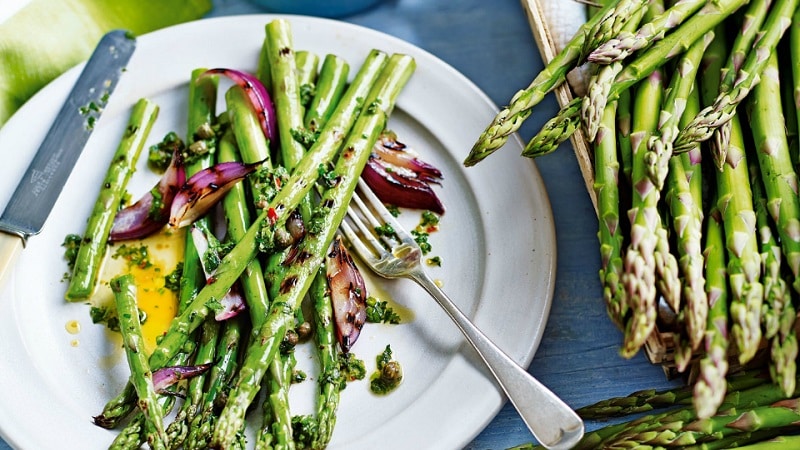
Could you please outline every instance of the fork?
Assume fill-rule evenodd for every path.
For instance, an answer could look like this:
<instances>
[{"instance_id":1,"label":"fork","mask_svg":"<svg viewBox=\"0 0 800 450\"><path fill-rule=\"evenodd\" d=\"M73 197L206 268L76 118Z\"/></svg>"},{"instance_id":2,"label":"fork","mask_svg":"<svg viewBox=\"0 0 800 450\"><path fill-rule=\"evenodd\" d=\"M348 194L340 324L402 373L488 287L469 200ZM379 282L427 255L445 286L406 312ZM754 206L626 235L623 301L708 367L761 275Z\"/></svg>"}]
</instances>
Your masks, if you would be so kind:
<instances>
[{"instance_id":1,"label":"fork","mask_svg":"<svg viewBox=\"0 0 800 450\"><path fill-rule=\"evenodd\" d=\"M407 278L416 282L430 294L452 319L484 362L535 438L545 447L551 449L569 449L579 442L584 432L584 425L580 417L562 400L508 356L471 322L435 283L425 271L421 263L422 251L413 237L400 225L363 180L359 180L358 188L350 203L346 219L342 222L341 229L347 237L352 247L373 272L385 278ZM393 233L377 232L379 228L385 231L385 223L393 229Z\"/></svg>"}]
</instances>

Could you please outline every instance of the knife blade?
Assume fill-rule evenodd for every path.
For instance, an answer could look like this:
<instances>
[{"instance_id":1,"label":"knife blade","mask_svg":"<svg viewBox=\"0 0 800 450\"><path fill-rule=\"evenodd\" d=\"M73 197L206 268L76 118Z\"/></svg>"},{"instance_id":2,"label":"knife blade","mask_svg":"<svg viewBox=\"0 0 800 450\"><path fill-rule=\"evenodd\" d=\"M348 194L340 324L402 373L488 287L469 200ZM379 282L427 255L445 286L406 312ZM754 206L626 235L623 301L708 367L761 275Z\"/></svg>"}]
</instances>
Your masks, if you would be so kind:
<instances>
[{"instance_id":1,"label":"knife blade","mask_svg":"<svg viewBox=\"0 0 800 450\"><path fill-rule=\"evenodd\" d=\"M113 30L103 36L82 70L59 112L0 217L0 284L4 280L7 273L30 237L40 232L82 151L135 49L136 40L126 30Z\"/></svg>"}]
</instances>

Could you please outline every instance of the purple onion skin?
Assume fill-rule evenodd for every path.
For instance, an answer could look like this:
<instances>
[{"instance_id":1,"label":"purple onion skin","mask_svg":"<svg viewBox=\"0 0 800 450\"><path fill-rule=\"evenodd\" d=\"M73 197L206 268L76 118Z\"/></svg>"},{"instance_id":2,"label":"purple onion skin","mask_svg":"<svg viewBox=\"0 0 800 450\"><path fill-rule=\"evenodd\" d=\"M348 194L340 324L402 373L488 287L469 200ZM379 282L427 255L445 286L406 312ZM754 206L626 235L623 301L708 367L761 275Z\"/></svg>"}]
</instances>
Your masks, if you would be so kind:
<instances>
[{"instance_id":1,"label":"purple onion skin","mask_svg":"<svg viewBox=\"0 0 800 450\"><path fill-rule=\"evenodd\" d=\"M258 118L265 135L269 141L270 147L275 148L278 142L276 116L274 104L267 90L257 77L249 73L239 70L223 68L213 68L203 73L200 77L218 74L225 76L233 81L244 89Z\"/></svg>"},{"instance_id":2,"label":"purple onion skin","mask_svg":"<svg viewBox=\"0 0 800 450\"><path fill-rule=\"evenodd\" d=\"M430 186L424 182L416 179L404 177L393 171L387 171L385 167L373 158L370 158L361 175L361 176L382 202L399 207L424 210L428 210L441 215L445 212L444 205Z\"/></svg>"},{"instance_id":3,"label":"purple onion skin","mask_svg":"<svg viewBox=\"0 0 800 450\"><path fill-rule=\"evenodd\" d=\"M245 164L238 162L223 162L202 170L190 177L177 193L172 202L170 217L168 222L170 226L179 228L189 225L199 218L203 216L238 182L257 169L262 163Z\"/></svg>"},{"instance_id":4,"label":"purple onion skin","mask_svg":"<svg viewBox=\"0 0 800 450\"><path fill-rule=\"evenodd\" d=\"M341 239L337 238L332 244L331 248L326 257L326 274L331 293L335 331L341 350L347 354L355 343L366 320L366 307L367 291L365 282L353 260L347 251Z\"/></svg>"},{"instance_id":5,"label":"purple onion skin","mask_svg":"<svg viewBox=\"0 0 800 450\"><path fill-rule=\"evenodd\" d=\"M395 134L384 134L375 145L373 153L374 157L388 164L395 166L404 168L414 173L416 177L422 181L439 184L443 177L442 172L434 166L420 159L416 153L405 144L396 140Z\"/></svg>"},{"instance_id":6,"label":"purple onion skin","mask_svg":"<svg viewBox=\"0 0 800 450\"><path fill-rule=\"evenodd\" d=\"M192 366L175 366L162 368L153 372L152 377L155 390L160 393L164 393L167 388L182 380L191 378L205 372L212 367L211 363Z\"/></svg>"},{"instance_id":7,"label":"purple onion skin","mask_svg":"<svg viewBox=\"0 0 800 450\"><path fill-rule=\"evenodd\" d=\"M239 284L237 281L230 289L219 301L222 306L220 310L215 312L215 321L224 321L234 317L246 309L246 303ZM210 247L208 238L203 230L197 226L192 226L190 231L192 238L194 244L200 257L201 264L207 283L213 282L214 276L213 272L207 267L205 255Z\"/></svg>"},{"instance_id":8,"label":"purple onion skin","mask_svg":"<svg viewBox=\"0 0 800 450\"><path fill-rule=\"evenodd\" d=\"M171 205L176 194L185 182L185 170L180 152L175 151L170 164L157 185L134 204L119 211L115 217L109 236L109 242L115 242L127 240L144 238L160 230L169 220ZM157 190L161 198L160 208L153 210L154 199L153 190Z\"/></svg>"}]
</instances>

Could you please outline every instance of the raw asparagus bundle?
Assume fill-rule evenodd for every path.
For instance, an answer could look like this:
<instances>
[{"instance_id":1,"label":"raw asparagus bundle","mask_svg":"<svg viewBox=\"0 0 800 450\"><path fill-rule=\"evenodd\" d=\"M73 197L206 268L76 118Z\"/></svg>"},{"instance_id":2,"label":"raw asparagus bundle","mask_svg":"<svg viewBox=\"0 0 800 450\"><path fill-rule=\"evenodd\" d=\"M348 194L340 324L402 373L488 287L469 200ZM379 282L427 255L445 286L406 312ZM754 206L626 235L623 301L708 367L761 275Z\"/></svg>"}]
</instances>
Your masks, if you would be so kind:
<instances>
[{"instance_id":1,"label":"raw asparagus bundle","mask_svg":"<svg viewBox=\"0 0 800 450\"><path fill-rule=\"evenodd\" d=\"M594 148L592 172L597 209L600 269L603 297L609 317L622 331L621 354L630 358L656 333L670 332L675 341L672 363L681 373L695 367L691 397L699 417L710 418L722 407L730 361L740 365L769 363L771 379L789 396L795 392L797 347L794 329L798 298L796 245L800 236L800 223L797 218L798 180L797 136L800 83L800 14L797 0L759 1L722 0L713 2L678 1L661 13L653 0L644 6L655 13L646 14L636 28L630 2L614 1L589 19L567 48L555 57L525 90L518 91L478 138L463 164L471 167L501 147L504 136L515 132L545 94L565 81L562 74L583 63L595 68L585 94L564 105L525 146L522 157L541 157L557 149L580 126ZM638 152L642 135L648 135L647 153ZM678 261L678 281L671 276L670 261ZM658 122L655 128L644 127L648 117ZM664 88L646 89L658 79ZM647 105L663 96L663 106ZM614 17L625 10L630 17ZM659 303L665 306L657 316Z\"/></svg>"}]
</instances>

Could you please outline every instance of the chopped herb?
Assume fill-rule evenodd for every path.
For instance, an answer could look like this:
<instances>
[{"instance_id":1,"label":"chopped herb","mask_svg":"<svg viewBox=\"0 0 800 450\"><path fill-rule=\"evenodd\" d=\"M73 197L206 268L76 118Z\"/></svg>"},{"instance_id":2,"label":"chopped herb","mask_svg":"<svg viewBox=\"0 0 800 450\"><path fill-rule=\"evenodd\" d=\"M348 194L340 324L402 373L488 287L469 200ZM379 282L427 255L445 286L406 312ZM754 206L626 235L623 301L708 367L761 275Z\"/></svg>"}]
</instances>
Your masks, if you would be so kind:
<instances>
[{"instance_id":1,"label":"chopped herb","mask_svg":"<svg viewBox=\"0 0 800 450\"><path fill-rule=\"evenodd\" d=\"M180 289L180 282L182 277L183 267L183 262L179 262L174 270L169 274L165 276L165 288L177 293Z\"/></svg>"},{"instance_id":2,"label":"chopped herb","mask_svg":"<svg viewBox=\"0 0 800 450\"><path fill-rule=\"evenodd\" d=\"M311 102L313 98L316 94L316 88L315 84L311 83L305 83L300 86L299 89L300 103L304 106L308 106Z\"/></svg>"},{"instance_id":3,"label":"chopped herb","mask_svg":"<svg viewBox=\"0 0 800 450\"><path fill-rule=\"evenodd\" d=\"M184 143L175 132L170 132L165 135L161 142L150 147L148 153L148 165L155 173L163 173L169 165L175 152L183 153L185 149Z\"/></svg>"},{"instance_id":4,"label":"chopped herb","mask_svg":"<svg viewBox=\"0 0 800 450\"><path fill-rule=\"evenodd\" d=\"M441 267L442 263L441 257L439 256L433 256L435 257L427 258L426 263L430 266L434 266Z\"/></svg>"},{"instance_id":5,"label":"chopped herb","mask_svg":"<svg viewBox=\"0 0 800 450\"><path fill-rule=\"evenodd\" d=\"M400 216L401 212L400 208L398 206L394 205L387 204L385 205L390 214L395 218Z\"/></svg>"},{"instance_id":6,"label":"chopped herb","mask_svg":"<svg viewBox=\"0 0 800 450\"><path fill-rule=\"evenodd\" d=\"M115 259L121 258L127 261L130 266L137 266L143 269L153 266L149 259L149 251L147 247L143 245L136 247L125 244L119 246L111 257Z\"/></svg>"},{"instance_id":7,"label":"chopped herb","mask_svg":"<svg viewBox=\"0 0 800 450\"><path fill-rule=\"evenodd\" d=\"M110 330L114 331L118 331L120 330L118 317L117 319L115 312L109 309L110 308L94 307L94 306L90 308L90 316L93 323L98 324L105 324Z\"/></svg>"},{"instance_id":8,"label":"chopped herb","mask_svg":"<svg viewBox=\"0 0 800 450\"><path fill-rule=\"evenodd\" d=\"M215 298L211 298L204 304L207 308L215 313L221 312L224 308L222 304Z\"/></svg>"},{"instance_id":9,"label":"chopped herb","mask_svg":"<svg viewBox=\"0 0 800 450\"><path fill-rule=\"evenodd\" d=\"M307 225L307 229L308 233L315 234L319 234L323 230L325 223L325 219L330 211L330 207L322 205L318 205L313 209L312 214L309 220Z\"/></svg>"},{"instance_id":10,"label":"chopped herb","mask_svg":"<svg viewBox=\"0 0 800 450\"><path fill-rule=\"evenodd\" d=\"M164 205L163 201L163 197L160 191L157 186L151 189L150 193L152 197L152 202L148 212L148 217L153 220L158 221L160 220L163 213Z\"/></svg>"},{"instance_id":11,"label":"chopped herb","mask_svg":"<svg viewBox=\"0 0 800 450\"><path fill-rule=\"evenodd\" d=\"M292 374L292 376L291 383L296 384L296 383L300 383L306 380L307 379L307 375L304 371L300 370L294 370Z\"/></svg>"},{"instance_id":12,"label":"chopped herb","mask_svg":"<svg viewBox=\"0 0 800 450\"><path fill-rule=\"evenodd\" d=\"M351 353L339 353L338 356L339 368L342 378L342 387L343 389L346 382L364 379L366 375L366 369L363 360L359 360Z\"/></svg>"},{"instance_id":13,"label":"chopped herb","mask_svg":"<svg viewBox=\"0 0 800 450\"><path fill-rule=\"evenodd\" d=\"M317 132L303 128L298 129L293 127L290 132L294 140L298 142L302 145L307 149L310 149L311 147L316 141L319 135L319 132Z\"/></svg>"},{"instance_id":14,"label":"chopped herb","mask_svg":"<svg viewBox=\"0 0 800 450\"><path fill-rule=\"evenodd\" d=\"M386 223L380 226L376 226L375 229L376 233L380 236L387 237L394 237L396 236L396 232L390 224Z\"/></svg>"},{"instance_id":15,"label":"chopped herb","mask_svg":"<svg viewBox=\"0 0 800 450\"><path fill-rule=\"evenodd\" d=\"M366 301L366 318L368 322L375 323L380 323L399 324L401 320L399 315L396 314L386 301L382 301L372 296L369 296Z\"/></svg>"},{"instance_id":16,"label":"chopped herb","mask_svg":"<svg viewBox=\"0 0 800 450\"><path fill-rule=\"evenodd\" d=\"M379 110L380 106L380 102L379 100L375 100L368 106L366 112L371 115L372 114L376 114Z\"/></svg>"},{"instance_id":17,"label":"chopped herb","mask_svg":"<svg viewBox=\"0 0 800 450\"><path fill-rule=\"evenodd\" d=\"M427 254L431 251L432 247L428 240L429 234L426 232L422 232L415 230L411 230L411 233L414 238L415 242L419 245L423 254Z\"/></svg>"},{"instance_id":18,"label":"chopped herb","mask_svg":"<svg viewBox=\"0 0 800 450\"><path fill-rule=\"evenodd\" d=\"M435 229L439 225L440 217L434 213L430 211L424 211L421 216L421 221L420 219L419 227L425 229L430 232L432 228Z\"/></svg>"},{"instance_id":19,"label":"chopped herb","mask_svg":"<svg viewBox=\"0 0 800 450\"><path fill-rule=\"evenodd\" d=\"M318 421L313 415L296 415L292 417L291 421L293 444L296 444L300 448L313 448L313 444L317 439L319 434Z\"/></svg>"},{"instance_id":20,"label":"chopped herb","mask_svg":"<svg viewBox=\"0 0 800 450\"><path fill-rule=\"evenodd\" d=\"M403 377L402 367L399 362L392 359L392 350L388 344L382 353L376 357L377 367L376 371L370 376L370 388L373 393L380 395L384 395L391 392L401 384Z\"/></svg>"},{"instance_id":21,"label":"chopped herb","mask_svg":"<svg viewBox=\"0 0 800 450\"><path fill-rule=\"evenodd\" d=\"M288 172L281 166L271 169L265 166L261 166L248 177L251 183L255 205L260 208L266 207L289 178Z\"/></svg>"},{"instance_id":22,"label":"chopped herb","mask_svg":"<svg viewBox=\"0 0 800 450\"><path fill-rule=\"evenodd\" d=\"M65 249L64 254L64 258L66 259L68 266L71 271L74 267L75 261L77 257L82 238L76 234L68 234L64 239L62 245Z\"/></svg>"},{"instance_id":23,"label":"chopped herb","mask_svg":"<svg viewBox=\"0 0 800 450\"><path fill-rule=\"evenodd\" d=\"M327 170L324 164L320 164L318 168L319 181L324 187L329 188L333 187L337 184L338 178L334 170Z\"/></svg>"}]
</instances>

